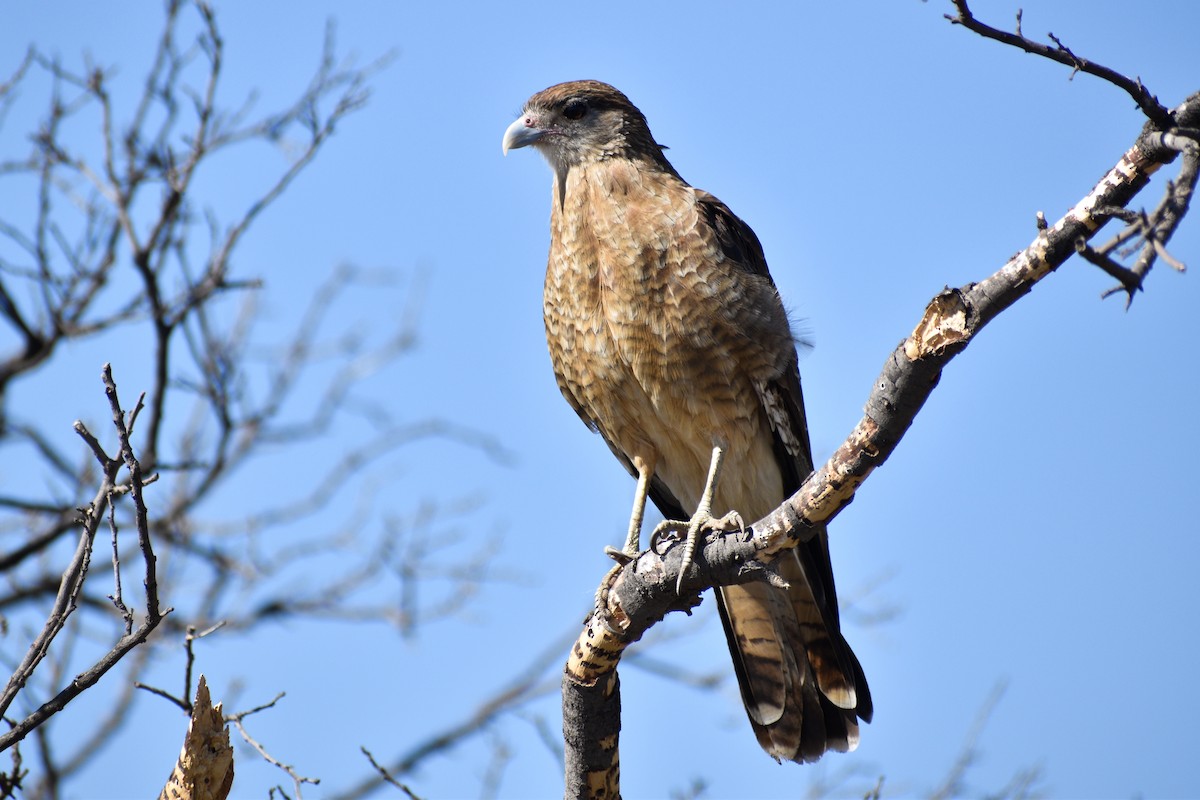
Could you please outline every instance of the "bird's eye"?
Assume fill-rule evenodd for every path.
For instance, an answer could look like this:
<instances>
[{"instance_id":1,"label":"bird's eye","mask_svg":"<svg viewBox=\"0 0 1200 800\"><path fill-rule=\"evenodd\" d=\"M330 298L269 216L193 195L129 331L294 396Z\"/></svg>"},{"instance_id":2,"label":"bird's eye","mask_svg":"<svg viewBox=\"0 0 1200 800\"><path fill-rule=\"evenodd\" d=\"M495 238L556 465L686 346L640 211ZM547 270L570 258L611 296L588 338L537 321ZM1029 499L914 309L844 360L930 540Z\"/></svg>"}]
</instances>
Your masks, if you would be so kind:
<instances>
[{"instance_id":1,"label":"bird's eye","mask_svg":"<svg viewBox=\"0 0 1200 800\"><path fill-rule=\"evenodd\" d=\"M568 102L565 107L563 113L566 118L570 120L579 120L587 113L587 106L586 101L579 99L573 99Z\"/></svg>"}]
</instances>

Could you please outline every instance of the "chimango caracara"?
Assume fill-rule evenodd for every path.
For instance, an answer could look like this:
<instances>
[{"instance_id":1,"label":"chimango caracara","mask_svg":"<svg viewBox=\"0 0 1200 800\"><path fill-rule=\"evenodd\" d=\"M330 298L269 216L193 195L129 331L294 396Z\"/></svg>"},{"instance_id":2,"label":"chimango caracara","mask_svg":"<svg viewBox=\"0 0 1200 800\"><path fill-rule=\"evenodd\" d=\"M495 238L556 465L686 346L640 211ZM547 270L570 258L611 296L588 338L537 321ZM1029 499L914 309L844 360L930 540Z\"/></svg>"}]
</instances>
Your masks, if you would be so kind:
<instances>
[{"instance_id":1,"label":"chimango caracara","mask_svg":"<svg viewBox=\"0 0 1200 800\"><path fill-rule=\"evenodd\" d=\"M599 81L576 81L553 86L532 96L503 137L504 150L532 145L546 156L554 172L549 260L545 282L544 313L548 344L560 390L585 423L600 434L637 481L625 552L637 553L647 495L671 523L693 545L699 532L761 518L794 492L813 469L793 335L756 234L718 199L689 185L668 162L641 112L621 92ZM873 706L862 668L841 633L827 535L821 528L809 541L784 554L776 566L790 588L776 588L764 582L717 588L716 597L748 716L761 746L776 759L812 762L828 750L851 751L858 744L858 720L870 721Z\"/></svg>"}]
</instances>

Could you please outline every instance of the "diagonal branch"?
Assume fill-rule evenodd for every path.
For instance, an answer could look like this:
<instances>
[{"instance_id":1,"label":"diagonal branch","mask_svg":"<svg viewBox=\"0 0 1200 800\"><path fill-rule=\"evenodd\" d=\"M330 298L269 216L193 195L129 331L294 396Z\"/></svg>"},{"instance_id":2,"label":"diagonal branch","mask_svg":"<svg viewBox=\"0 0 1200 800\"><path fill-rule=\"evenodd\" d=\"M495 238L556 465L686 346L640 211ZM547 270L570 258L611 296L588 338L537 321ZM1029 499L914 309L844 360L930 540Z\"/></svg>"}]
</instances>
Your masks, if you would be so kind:
<instances>
[{"instance_id":1,"label":"diagonal branch","mask_svg":"<svg viewBox=\"0 0 1200 800\"><path fill-rule=\"evenodd\" d=\"M1075 253L1078 241L1086 243L1113 215L1113 209L1125 207L1161 166L1176 157L1151 131L1144 133L1092 190L1053 226L1040 225L1036 238L992 275L977 283L943 291L930 302L914 330L889 357L866 402L864 415L841 446L786 502L747 530L710 538L682 578L683 595L674 591L682 563L682 547L672 547L663 555L648 550L606 579L597 596L603 599L587 621L570 654L563 677L564 736L566 743L566 796L610 797L619 794L619 759L616 739L620 728L620 698L616 668L626 648L673 609L687 611L699 601L698 593L713 586L777 579L769 564L778 553L810 538L813 527L830 522L851 500L866 478L890 456L939 381L944 368L993 319L1016 302ZM1169 114L1179 126L1190 128L1200 123L1200 96L1198 92Z\"/></svg>"}]
</instances>

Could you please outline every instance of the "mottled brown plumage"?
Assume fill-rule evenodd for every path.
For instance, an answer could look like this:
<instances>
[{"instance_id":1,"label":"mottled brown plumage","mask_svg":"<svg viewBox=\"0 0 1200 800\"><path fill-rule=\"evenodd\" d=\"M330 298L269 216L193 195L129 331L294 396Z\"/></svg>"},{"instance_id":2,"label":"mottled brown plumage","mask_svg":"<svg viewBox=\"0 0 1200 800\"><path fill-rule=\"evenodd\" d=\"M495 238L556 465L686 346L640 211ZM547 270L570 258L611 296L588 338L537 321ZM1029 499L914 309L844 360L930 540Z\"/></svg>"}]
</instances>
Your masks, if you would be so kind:
<instances>
[{"instance_id":1,"label":"mottled brown plumage","mask_svg":"<svg viewBox=\"0 0 1200 800\"><path fill-rule=\"evenodd\" d=\"M547 157L554 171L550 253L544 293L545 326L552 361L561 391L588 427L598 431L638 481L626 550L636 550L647 494L669 519L684 519L700 502L715 455L724 455L710 510L716 515L737 510L746 521L760 518L789 496L813 469L792 333L758 240L752 230L716 198L687 184L665 158L640 111L619 91L595 80L558 84L534 95L504 136L504 149L533 145ZM826 532L821 528L810 541L781 557L778 568L791 587L787 591L761 583L717 589L717 600L747 712L760 744L777 759L813 761L828 749L850 751L858 742L858 719L870 721L872 705L862 669L841 634Z\"/></svg>"}]
</instances>

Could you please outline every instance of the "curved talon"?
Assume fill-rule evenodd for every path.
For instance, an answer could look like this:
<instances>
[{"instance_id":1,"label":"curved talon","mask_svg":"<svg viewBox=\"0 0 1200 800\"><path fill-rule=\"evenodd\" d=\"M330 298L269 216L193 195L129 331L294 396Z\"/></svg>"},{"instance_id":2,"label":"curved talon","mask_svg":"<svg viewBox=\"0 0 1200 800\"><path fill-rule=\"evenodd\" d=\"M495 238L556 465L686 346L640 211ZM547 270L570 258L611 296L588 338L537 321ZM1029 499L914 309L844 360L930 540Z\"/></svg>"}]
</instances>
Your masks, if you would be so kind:
<instances>
[{"instance_id":1,"label":"curved talon","mask_svg":"<svg viewBox=\"0 0 1200 800\"><path fill-rule=\"evenodd\" d=\"M636 559L638 553L631 553L624 550L620 550L607 545L604 549L604 554L616 562L618 566L623 566Z\"/></svg>"},{"instance_id":2,"label":"curved talon","mask_svg":"<svg viewBox=\"0 0 1200 800\"><path fill-rule=\"evenodd\" d=\"M668 534L675 534L676 538L681 533L685 534L689 526L689 521L683 520L662 520L655 528L652 532L649 539L649 548L658 554L658 546Z\"/></svg>"},{"instance_id":3,"label":"curved talon","mask_svg":"<svg viewBox=\"0 0 1200 800\"><path fill-rule=\"evenodd\" d=\"M606 574L598 587L594 597L593 615L600 618L607 609L609 595L613 584L628 560L624 563L617 563ZM621 555L628 555L611 548L605 548ZM617 560L616 556L612 556Z\"/></svg>"}]
</instances>

